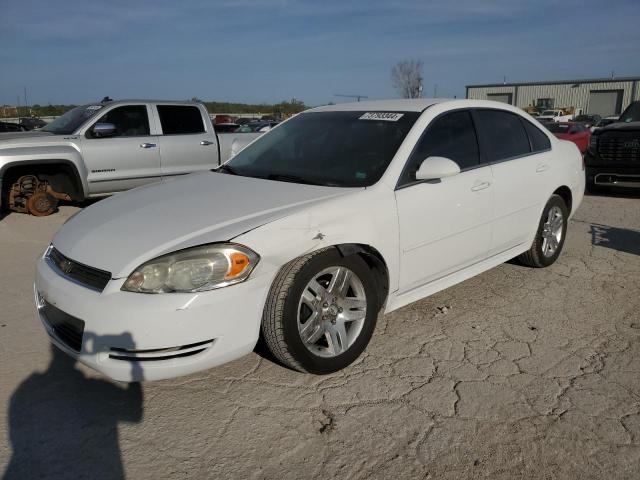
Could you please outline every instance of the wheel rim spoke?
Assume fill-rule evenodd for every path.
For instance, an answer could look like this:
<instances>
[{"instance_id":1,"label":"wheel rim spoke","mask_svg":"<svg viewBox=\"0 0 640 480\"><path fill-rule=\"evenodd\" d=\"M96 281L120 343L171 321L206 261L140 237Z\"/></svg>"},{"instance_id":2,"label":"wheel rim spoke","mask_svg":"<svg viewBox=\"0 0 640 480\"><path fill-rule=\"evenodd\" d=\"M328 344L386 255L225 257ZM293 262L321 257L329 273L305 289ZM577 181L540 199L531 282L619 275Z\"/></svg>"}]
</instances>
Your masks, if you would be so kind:
<instances>
[{"instance_id":1,"label":"wheel rim spoke","mask_svg":"<svg viewBox=\"0 0 640 480\"><path fill-rule=\"evenodd\" d=\"M342 353L348 348L348 342L347 333L344 322L337 322L326 329L326 336L329 348L329 349L334 356L340 355Z\"/></svg>"},{"instance_id":2,"label":"wheel rim spoke","mask_svg":"<svg viewBox=\"0 0 640 480\"><path fill-rule=\"evenodd\" d=\"M562 211L558 206L554 206L548 211L547 220L544 224L541 234L542 242L542 252L546 257L550 257L555 254L558 249L564 232L564 220Z\"/></svg>"},{"instance_id":3,"label":"wheel rim spoke","mask_svg":"<svg viewBox=\"0 0 640 480\"><path fill-rule=\"evenodd\" d=\"M362 331L366 317L367 305L366 294L363 283L355 273L345 266L335 266L326 268L319 272L310 280L302 291L299 302L297 315L298 331L301 339L306 348L316 355L323 357L334 357L343 353L351 347Z\"/></svg>"}]
</instances>

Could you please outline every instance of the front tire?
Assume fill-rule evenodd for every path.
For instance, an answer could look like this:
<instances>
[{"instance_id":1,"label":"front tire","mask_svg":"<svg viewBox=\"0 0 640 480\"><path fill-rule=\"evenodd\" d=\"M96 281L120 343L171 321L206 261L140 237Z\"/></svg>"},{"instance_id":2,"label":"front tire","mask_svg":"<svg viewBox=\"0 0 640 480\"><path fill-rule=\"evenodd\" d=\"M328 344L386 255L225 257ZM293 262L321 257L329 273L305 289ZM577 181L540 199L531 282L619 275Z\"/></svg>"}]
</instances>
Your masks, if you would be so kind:
<instances>
[{"instance_id":1,"label":"front tire","mask_svg":"<svg viewBox=\"0 0 640 480\"><path fill-rule=\"evenodd\" d=\"M268 295L261 326L263 337L269 349L278 360L286 366L299 371L317 374L328 374L345 368L357 359L367 346L375 328L378 310L378 302L376 288L370 269L360 256L354 255L343 257L335 247L328 247L297 258L283 267L276 277Z\"/></svg>"},{"instance_id":2,"label":"front tire","mask_svg":"<svg viewBox=\"0 0 640 480\"><path fill-rule=\"evenodd\" d=\"M549 266L555 262L559 256L562 250L566 236L567 224L569 212L564 200L559 195L553 194L547 203L543 211L536 234L535 238L530 250L520 255L517 260L526 265L537 268L541 268Z\"/></svg>"}]
</instances>

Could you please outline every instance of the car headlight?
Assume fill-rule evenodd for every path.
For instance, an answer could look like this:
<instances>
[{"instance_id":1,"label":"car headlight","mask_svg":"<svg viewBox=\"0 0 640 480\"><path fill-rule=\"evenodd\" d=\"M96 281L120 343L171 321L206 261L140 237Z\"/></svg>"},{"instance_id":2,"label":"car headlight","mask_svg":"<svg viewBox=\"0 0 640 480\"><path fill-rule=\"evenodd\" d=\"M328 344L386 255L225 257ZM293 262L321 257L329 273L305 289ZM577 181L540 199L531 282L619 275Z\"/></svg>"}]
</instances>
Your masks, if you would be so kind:
<instances>
[{"instance_id":1,"label":"car headlight","mask_svg":"<svg viewBox=\"0 0 640 480\"><path fill-rule=\"evenodd\" d=\"M190 248L162 256L142 264L131 273L120 290L132 292L145 293L197 292L215 289L238 283L246 280L259 261L260 256L245 246L234 244L209 244Z\"/></svg>"}]
</instances>

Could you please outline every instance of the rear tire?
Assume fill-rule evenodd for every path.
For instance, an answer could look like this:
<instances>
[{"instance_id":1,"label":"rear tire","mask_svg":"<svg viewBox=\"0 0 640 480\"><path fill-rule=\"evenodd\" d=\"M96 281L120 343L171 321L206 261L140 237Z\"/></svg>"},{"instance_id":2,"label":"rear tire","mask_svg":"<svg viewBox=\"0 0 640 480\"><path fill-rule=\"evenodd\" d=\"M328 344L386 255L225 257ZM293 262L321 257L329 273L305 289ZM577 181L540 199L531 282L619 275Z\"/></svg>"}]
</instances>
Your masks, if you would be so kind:
<instances>
[{"instance_id":1,"label":"rear tire","mask_svg":"<svg viewBox=\"0 0 640 480\"><path fill-rule=\"evenodd\" d=\"M530 249L518 257L518 261L525 265L536 268L543 268L552 265L558 258L562 250L566 235L568 216L568 210L563 198L555 194L551 196L544 209L536 233L534 241Z\"/></svg>"},{"instance_id":2,"label":"rear tire","mask_svg":"<svg viewBox=\"0 0 640 480\"><path fill-rule=\"evenodd\" d=\"M329 247L308 254L291 261L282 268L276 277L269 293L263 314L261 329L264 340L269 349L282 364L298 371L319 374L328 374L345 368L357 359L367 346L375 328L378 310L376 285L369 267L359 255L352 255L343 257L335 247Z\"/></svg>"}]
</instances>

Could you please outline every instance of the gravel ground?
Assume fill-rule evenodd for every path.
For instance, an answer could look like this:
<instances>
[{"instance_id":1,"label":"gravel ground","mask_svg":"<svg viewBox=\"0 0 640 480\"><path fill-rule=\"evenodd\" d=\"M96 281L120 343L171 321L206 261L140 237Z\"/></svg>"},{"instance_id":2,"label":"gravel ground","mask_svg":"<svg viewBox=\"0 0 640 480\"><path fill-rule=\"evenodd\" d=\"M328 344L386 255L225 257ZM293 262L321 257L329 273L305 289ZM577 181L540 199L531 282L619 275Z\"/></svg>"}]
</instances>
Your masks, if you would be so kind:
<instances>
[{"instance_id":1,"label":"gravel ground","mask_svg":"<svg viewBox=\"0 0 640 480\"><path fill-rule=\"evenodd\" d=\"M64 206L59 214L42 219L12 214L0 221L0 401L4 413L1 417L0 468L7 478L262 478L292 479L309 478L590 478L640 479L640 198L587 197L570 224L566 247L557 264L545 270L533 270L509 263L379 319L377 330L365 354L348 370L325 377L304 375L280 367L264 354L255 353L221 367L175 380L130 385L111 382L52 350L34 312L32 289L34 262L61 223L77 209Z\"/></svg>"}]
</instances>

